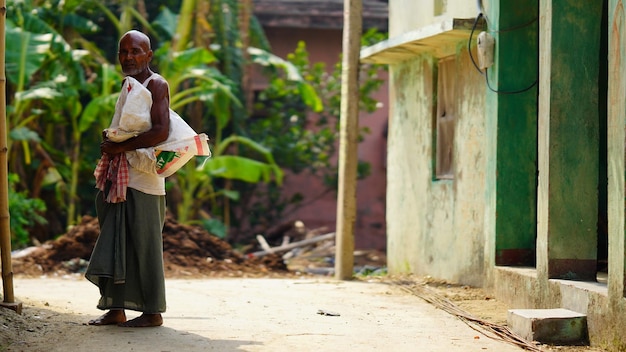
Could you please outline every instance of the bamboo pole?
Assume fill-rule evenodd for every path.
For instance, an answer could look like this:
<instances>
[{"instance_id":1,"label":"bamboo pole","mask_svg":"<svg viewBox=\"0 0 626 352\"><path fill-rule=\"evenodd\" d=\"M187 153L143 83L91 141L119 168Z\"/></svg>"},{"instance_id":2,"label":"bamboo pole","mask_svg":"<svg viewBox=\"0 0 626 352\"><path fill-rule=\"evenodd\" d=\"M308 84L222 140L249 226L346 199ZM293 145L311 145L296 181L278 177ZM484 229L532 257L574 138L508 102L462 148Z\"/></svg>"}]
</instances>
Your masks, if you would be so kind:
<instances>
[{"instance_id":1,"label":"bamboo pole","mask_svg":"<svg viewBox=\"0 0 626 352\"><path fill-rule=\"evenodd\" d=\"M11 258L11 251L10 218L8 203L8 157L6 109L6 85L5 62L5 48L6 0L0 0L0 252L2 268L3 296L3 301L0 306L14 310L21 315L21 303L15 303L13 287L13 276Z\"/></svg>"},{"instance_id":2,"label":"bamboo pole","mask_svg":"<svg viewBox=\"0 0 626 352\"><path fill-rule=\"evenodd\" d=\"M360 42L362 29L362 0L344 0L343 54L342 61L342 77L341 100L339 162L339 182L337 206L335 275L336 279L344 280L351 279L353 275L354 257L354 227L356 215L357 150L358 144L358 105L359 100L358 87L359 55L361 46Z\"/></svg>"}]
</instances>

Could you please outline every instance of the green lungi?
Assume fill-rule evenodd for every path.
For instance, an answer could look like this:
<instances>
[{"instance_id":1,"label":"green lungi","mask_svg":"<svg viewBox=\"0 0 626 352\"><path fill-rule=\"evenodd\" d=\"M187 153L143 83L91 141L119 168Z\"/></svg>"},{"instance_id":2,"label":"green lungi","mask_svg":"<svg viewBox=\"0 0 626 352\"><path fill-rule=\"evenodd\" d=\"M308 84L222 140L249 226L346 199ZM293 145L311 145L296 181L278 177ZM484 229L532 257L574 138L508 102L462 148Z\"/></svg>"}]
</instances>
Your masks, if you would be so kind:
<instances>
[{"instance_id":1,"label":"green lungi","mask_svg":"<svg viewBox=\"0 0 626 352\"><path fill-rule=\"evenodd\" d=\"M99 287L101 297L97 305L98 309L126 309L149 313L161 313L166 311L162 234L165 218L165 196L150 195L128 187L126 201L119 203L105 203L103 192L98 192L96 199L96 207L100 228L100 234L97 240L85 275L87 279Z\"/></svg>"}]
</instances>

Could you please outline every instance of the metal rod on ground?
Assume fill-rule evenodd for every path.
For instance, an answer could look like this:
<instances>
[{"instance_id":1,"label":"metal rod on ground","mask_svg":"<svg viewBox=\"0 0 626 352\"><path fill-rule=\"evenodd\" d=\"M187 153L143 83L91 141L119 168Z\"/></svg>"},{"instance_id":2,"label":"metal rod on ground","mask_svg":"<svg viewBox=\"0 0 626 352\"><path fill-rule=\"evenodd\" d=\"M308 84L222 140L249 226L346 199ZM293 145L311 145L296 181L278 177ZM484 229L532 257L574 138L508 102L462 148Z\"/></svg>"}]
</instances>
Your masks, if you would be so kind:
<instances>
[{"instance_id":1,"label":"metal rod on ground","mask_svg":"<svg viewBox=\"0 0 626 352\"><path fill-rule=\"evenodd\" d=\"M325 234L313 238L307 239L301 241L289 243L289 244L271 248L268 250L264 250L251 253L246 256L250 257L258 257L266 255L272 253L276 253L290 250L296 248L301 247L322 241L334 238L336 233L331 233Z\"/></svg>"},{"instance_id":2,"label":"metal rod on ground","mask_svg":"<svg viewBox=\"0 0 626 352\"><path fill-rule=\"evenodd\" d=\"M336 223L337 238L336 243L335 266L335 279L345 280L353 278L354 254L354 229L356 214L357 153L358 149L358 113L359 101L358 82L359 58L361 45L362 23L362 0L344 0L344 17L341 100L339 162L339 178Z\"/></svg>"},{"instance_id":3,"label":"metal rod on ground","mask_svg":"<svg viewBox=\"0 0 626 352\"><path fill-rule=\"evenodd\" d=\"M15 310L18 314L21 313L21 303L15 303L13 287L13 275L11 259L11 253L10 216L8 204L8 157L6 111L6 86L5 63L5 54L6 42L5 38L6 10L6 0L0 0L0 252L2 268L3 296L3 302L0 306Z\"/></svg>"}]
</instances>

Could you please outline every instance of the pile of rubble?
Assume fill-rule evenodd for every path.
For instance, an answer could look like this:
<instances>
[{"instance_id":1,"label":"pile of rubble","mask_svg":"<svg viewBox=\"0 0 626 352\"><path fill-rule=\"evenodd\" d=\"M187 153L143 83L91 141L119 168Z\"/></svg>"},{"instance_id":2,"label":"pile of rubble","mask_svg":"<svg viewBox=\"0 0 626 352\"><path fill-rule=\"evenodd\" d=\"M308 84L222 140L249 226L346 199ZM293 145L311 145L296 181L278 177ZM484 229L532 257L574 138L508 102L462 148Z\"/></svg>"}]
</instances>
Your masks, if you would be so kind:
<instances>
[{"instance_id":1,"label":"pile of rubble","mask_svg":"<svg viewBox=\"0 0 626 352\"><path fill-rule=\"evenodd\" d=\"M173 217L167 216L163 232L164 261L166 277L260 277L313 274L324 275L333 275L334 265L334 233L322 233L323 229L309 230L299 221L285 223L270 231L265 236L257 235L258 244L248 246L244 252L234 250L230 244L198 226L192 226L178 223ZM65 234L56 239L37 246L15 251L12 256L13 272L17 275L31 276L76 274L84 272L99 233L98 220L91 216L84 216L79 224L73 227ZM357 272L370 273L375 271L385 270L385 255L379 251L356 251L355 256L355 268Z\"/></svg>"},{"instance_id":2,"label":"pile of rubble","mask_svg":"<svg viewBox=\"0 0 626 352\"><path fill-rule=\"evenodd\" d=\"M173 218L167 216L163 232L164 262L167 277L188 276L232 276L243 277L266 276L273 273L286 274L288 270L282 258L276 255L267 255L249 258L234 250L229 244L199 227L177 223ZM99 233L98 219L90 216L84 216L81 222L56 239L34 247L30 247L13 253L12 258L13 272L17 275L31 276L52 275L63 275L84 272Z\"/></svg>"}]
</instances>

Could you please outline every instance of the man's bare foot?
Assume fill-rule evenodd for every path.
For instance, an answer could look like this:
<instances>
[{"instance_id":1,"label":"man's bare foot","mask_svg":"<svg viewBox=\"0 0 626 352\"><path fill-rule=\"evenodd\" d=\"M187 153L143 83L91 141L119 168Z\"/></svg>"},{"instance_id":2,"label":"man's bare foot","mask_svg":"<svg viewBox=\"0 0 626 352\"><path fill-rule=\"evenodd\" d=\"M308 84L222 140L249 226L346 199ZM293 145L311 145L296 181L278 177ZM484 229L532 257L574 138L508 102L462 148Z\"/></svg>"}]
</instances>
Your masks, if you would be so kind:
<instances>
[{"instance_id":1,"label":"man's bare foot","mask_svg":"<svg viewBox=\"0 0 626 352\"><path fill-rule=\"evenodd\" d=\"M106 313L99 317L88 322L88 325L97 325L95 326L117 324L126 322L126 318L124 310L114 309L116 310L110 310Z\"/></svg>"},{"instance_id":2,"label":"man's bare foot","mask_svg":"<svg viewBox=\"0 0 626 352\"><path fill-rule=\"evenodd\" d=\"M138 317L125 322L118 323L117 325L121 327L154 327L163 325L163 320L161 314L148 314L144 313Z\"/></svg>"}]
</instances>

